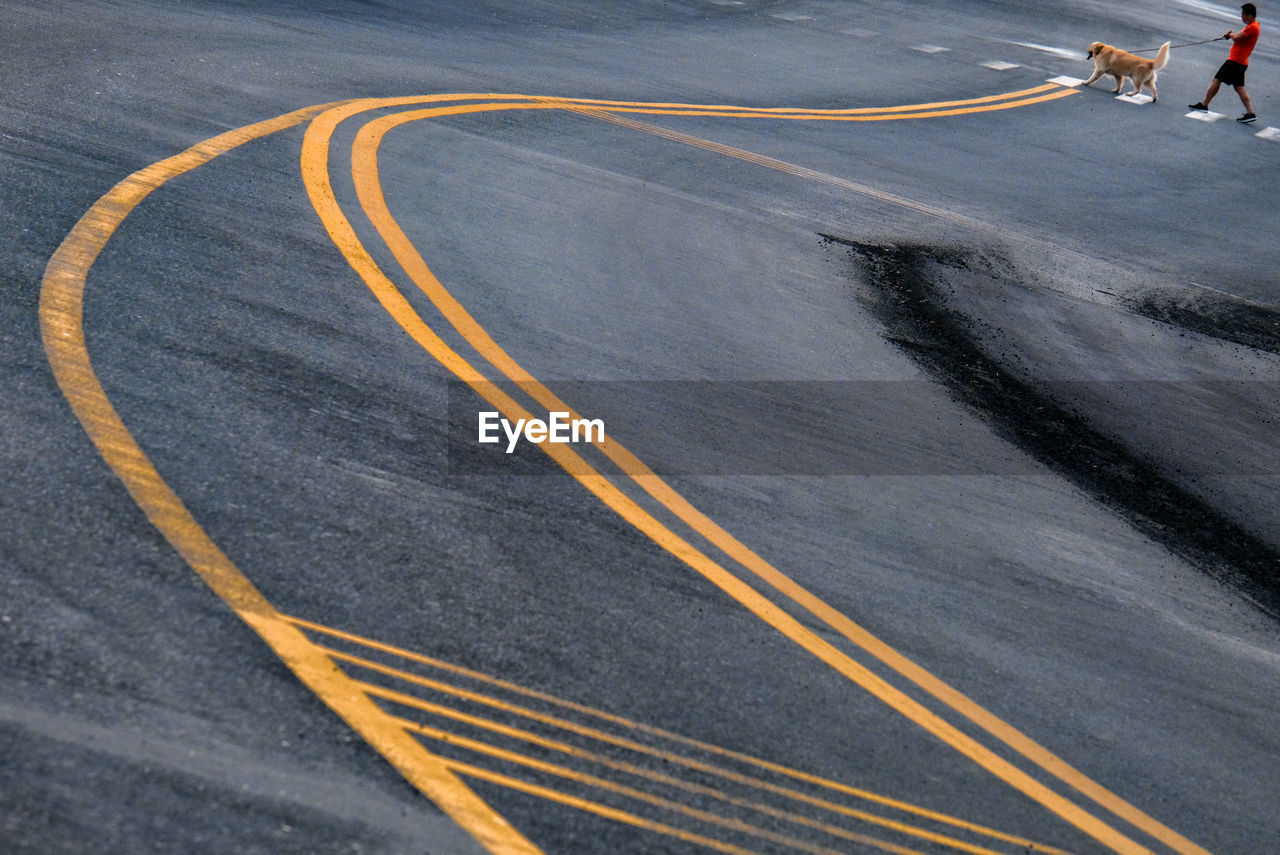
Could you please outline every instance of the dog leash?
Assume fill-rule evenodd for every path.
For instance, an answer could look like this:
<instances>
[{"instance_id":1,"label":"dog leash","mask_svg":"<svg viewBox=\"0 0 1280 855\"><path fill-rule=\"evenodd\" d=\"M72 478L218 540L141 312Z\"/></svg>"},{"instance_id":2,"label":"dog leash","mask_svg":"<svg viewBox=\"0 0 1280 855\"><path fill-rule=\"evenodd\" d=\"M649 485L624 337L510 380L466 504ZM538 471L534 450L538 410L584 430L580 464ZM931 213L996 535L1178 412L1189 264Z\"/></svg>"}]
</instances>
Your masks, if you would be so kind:
<instances>
[{"instance_id":1,"label":"dog leash","mask_svg":"<svg viewBox=\"0 0 1280 855\"><path fill-rule=\"evenodd\" d=\"M1170 45L1170 49L1203 44L1225 39L1227 36L1222 36L1200 41L1174 45ZM1160 47L1130 51L1132 53L1138 53L1159 51Z\"/></svg>"}]
</instances>

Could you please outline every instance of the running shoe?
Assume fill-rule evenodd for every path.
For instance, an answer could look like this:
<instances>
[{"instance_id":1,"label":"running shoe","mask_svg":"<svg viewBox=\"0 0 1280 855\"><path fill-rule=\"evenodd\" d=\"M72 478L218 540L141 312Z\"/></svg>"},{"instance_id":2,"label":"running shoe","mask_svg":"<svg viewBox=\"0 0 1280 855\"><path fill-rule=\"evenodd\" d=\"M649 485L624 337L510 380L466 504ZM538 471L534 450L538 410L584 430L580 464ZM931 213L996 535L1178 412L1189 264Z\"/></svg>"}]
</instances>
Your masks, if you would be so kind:
<instances>
[{"instance_id":1,"label":"running shoe","mask_svg":"<svg viewBox=\"0 0 1280 855\"><path fill-rule=\"evenodd\" d=\"M1208 107L1204 103L1198 102L1193 104L1189 105L1189 109L1196 111L1208 111Z\"/></svg>"},{"instance_id":2,"label":"running shoe","mask_svg":"<svg viewBox=\"0 0 1280 855\"><path fill-rule=\"evenodd\" d=\"M1257 117L1254 113L1250 112L1243 115L1236 120L1240 123L1247 124L1255 123Z\"/></svg>"}]
</instances>

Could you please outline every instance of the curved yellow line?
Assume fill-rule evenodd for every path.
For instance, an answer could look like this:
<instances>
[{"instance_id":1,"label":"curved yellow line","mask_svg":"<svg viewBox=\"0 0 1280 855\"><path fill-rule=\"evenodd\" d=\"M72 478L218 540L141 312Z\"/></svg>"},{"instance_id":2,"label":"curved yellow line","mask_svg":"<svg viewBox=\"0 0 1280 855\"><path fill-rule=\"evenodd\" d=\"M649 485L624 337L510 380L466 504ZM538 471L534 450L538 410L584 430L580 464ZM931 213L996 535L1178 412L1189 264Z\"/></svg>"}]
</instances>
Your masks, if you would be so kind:
<instances>
[{"instance_id":1,"label":"curved yellow line","mask_svg":"<svg viewBox=\"0 0 1280 855\"><path fill-rule=\"evenodd\" d=\"M1032 762L1115 814L1183 855L1208 855L1208 851L1146 814L914 662L782 573L691 505L621 444L610 440L601 446L606 455L657 501L749 571L900 674L976 724ZM383 136L397 126L435 116L434 109L405 112L376 119L363 126L353 145L352 166L358 197L374 226L406 273L477 352L549 411L574 411L509 356L436 278L388 211L377 176L377 151ZM342 111L354 116L358 105L352 104ZM480 112L471 104L466 112ZM1074 93L1072 89L1050 97Z\"/></svg>"},{"instance_id":2,"label":"curved yellow line","mask_svg":"<svg viewBox=\"0 0 1280 855\"><path fill-rule=\"evenodd\" d=\"M948 109L923 109L883 108L884 112L868 112L855 114L834 114L822 112L804 112L779 114L740 110L674 109L647 107L615 107L603 108L550 101L540 102L559 106L569 109L580 109L585 112L592 109L613 113L731 118L767 118L783 120L821 121L838 122L877 122L948 117L997 111L1027 106L1077 94L1076 90L1055 87L1055 91L1039 96L991 104L979 104Z\"/></svg>"},{"instance_id":3,"label":"curved yellow line","mask_svg":"<svg viewBox=\"0 0 1280 855\"><path fill-rule=\"evenodd\" d=\"M83 340L83 293L89 269L118 226L144 198L167 181L253 139L296 125L335 105L317 105L220 135L129 176L93 205L52 256L42 283L40 318L48 358L60 386L90 438L142 510L202 579L248 623L307 686L345 719L417 787L494 853L526 853L539 851L449 771L458 767L429 752L377 706L312 642L272 606L207 535L153 467L115 411L95 375ZM570 453L556 460L600 498L655 540L736 597L752 601L751 609L788 633L806 634L802 627L767 600L658 523L585 462ZM629 109L685 115L729 114L755 117L872 120L930 117L1020 106L1072 93L1042 88L961 101L908 106L829 111L782 108L710 108L696 105L631 104ZM380 272L356 241L335 240L395 318L455 374L476 386L486 386L484 375L446 347L420 319L390 282L378 282ZM462 93L360 101L362 110L448 102L435 115L515 109L599 109L600 101L550 99L514 94ZM806 644L837 668L910 709L914 703L829 646ZM329 191L326 143L323 168L308 170L306 145L302 165L309 193ZM511 399L490 389L488 398L504 412L529 415ZM925 710L917 720L934 733L947 733L951 727Z\"/></svg>"},{"instance_id":4,"label":"curved yellow line","mask_svg":"<svg viewBox=\"0 0 1280 855\"><path fill-rule=\"evenodd\" d=\"M1116 852L1136 855L1151 852L1074 803L1056 793L888 683L804 626L754 589L659 522L574 451L563 446L543 444L541 448L607 506L791 640L965 756ZM371 258L334 198L328 172L328 147L333 133L342 121L382 105L375 101L350 103L327 111L312 122L304 139L302 157L304 177L314 206L334 241L394 319L428 351L510 419L532 418L529 412L491 384L432 331ZM434 276L388 212L378 179L376 153L381 138L394 126L430 117L480 111L481 104L408 111L374 119L361 129L353 146L352 171L361 206L406 272L479 353L545 404L559 400L502 351ZM612 439L602 449L628 462L632 467L644 465ZM665 485L654 475L645 475L646 489L662 495ZM771 568L778 580L800 589L791 579ZM500 104L497 109L520 109L520 105ZM548 103L529 105L540 109Z\"/></svg>"},{"instance_id":5,"label":"curved yellow line","mask_svg":"<svg viewBox=\"0 0 1280 855\"><path fill-rule=\"evenodd\" d=\"M606 107L685 110L702 111L724 111L762 116L782 117L786 114L802 114L818 117L836 117L840 116L881 113L907 113L1009 100L1062 89L1058 84L1047 83L1031 88L1010 92L967 99L894 106L824 109L781 107L748 107L737 105L713 105L670 102L645 102L567 98L551 98L537 95L537 100L548 100L577 105Z\"/></svg>"},{"instance_id":6,"label":"curved yellow line","mask_svg":"<svg viewBox=\"0 0 1280 855\"><path fill-rule=\"evenodd\" d=\"M94 204L67 236L49 261L42 283L39 313L46 353L59 386L96 448L152 523L209 587L258 633L295 675L399 770L403 776L495 854L530 855L540 852L458 778L445 760L432 753L380 708L290 621L282 616L214 543L147 458L108 399L92 367L83 333L83 298L88 271L116 229L136 206L162 184L244 143L302 123L330 104L297 111L220 135L128 176Z\"/></svg>"}]
</instances>

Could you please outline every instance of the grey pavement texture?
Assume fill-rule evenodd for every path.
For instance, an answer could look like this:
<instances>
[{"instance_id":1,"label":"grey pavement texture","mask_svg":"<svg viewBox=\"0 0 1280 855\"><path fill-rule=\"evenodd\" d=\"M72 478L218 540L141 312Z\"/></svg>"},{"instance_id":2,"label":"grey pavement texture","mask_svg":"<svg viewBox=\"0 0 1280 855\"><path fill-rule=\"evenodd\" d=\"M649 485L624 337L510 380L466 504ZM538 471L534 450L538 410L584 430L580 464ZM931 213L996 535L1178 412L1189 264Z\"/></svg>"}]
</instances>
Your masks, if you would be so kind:
<instances>
[{"instance_id":1,"label":"grey pavement texture","mask_svg":"<svg viewBox=\"0 0 1280 855\"><path fill-rule=\"evenodd\" d=\"M379 163L390 209L438 278L520 364L555 388L587 398L623 441L671 460L672 483L699 509L824 600L1113 791L1216 855L1275 850L1280 769L1280 503L1275 432L1280 335L1274 240L1280 142L1255 135L1280 118L1280 52L1267 8L1248 78L1259 124L1238 127L1233 92L1218 95L1219 123L1186 119L1226 52L1221 43L1174 49L1155 105L1118 102L1102 82L1063 99L1001 111L905 121L838 123L655 115L635 119L837 178L818 181L574 113L534 111L448 117L404 126L385 138ZM144 517L76 422L45 360L36 311L45 264L82 214L124 176L221 132L313 104L360 97L477 93L827 109L963 100L1036 87L1054 75L1088 76L1083 47L1098 39L1131 49L1210 38L1239 23L1235 6L1204 2L1073 3L636 0L629 2L32 2L13 0L0 39L0 233L5 236L0 346L0 852L472 853L483 850L318 701L195 575ZM253 142L165 185L124 221L89 275L84 332L101 383L141 446L212 538L281 610L594 707L1080 853L1108 850L893 712L770 628L533 453L480 475L464 472L466 394L381 308L326 235L299 176L300 127ZM697 852L699 846L484 783L475 789L547 853ZM850 847L809 828L784 826L812 845ZM347 128L336 136L334 176L346 171ZM362 220L356 229L386 267L390 258ZM334 181L340 203L356 211L350 181ZM1155 852L1173 851L1114 820Z\"/></svg>"}]
</instances>

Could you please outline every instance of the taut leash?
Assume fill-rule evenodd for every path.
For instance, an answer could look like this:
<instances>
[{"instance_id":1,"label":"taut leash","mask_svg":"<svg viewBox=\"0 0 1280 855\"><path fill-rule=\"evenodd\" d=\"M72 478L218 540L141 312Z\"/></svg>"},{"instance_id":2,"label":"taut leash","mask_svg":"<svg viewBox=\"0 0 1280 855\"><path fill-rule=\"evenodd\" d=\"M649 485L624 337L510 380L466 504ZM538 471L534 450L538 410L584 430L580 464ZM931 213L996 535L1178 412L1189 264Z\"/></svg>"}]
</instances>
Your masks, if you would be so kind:
<instances>
[{"instance_id":1,"label":"taut leash","mask_svg":"<svg viewBox=\"0 0 1280 855\"><path fill-rule=\"evenodd\" d=\"M1225 36L1221 36L1210 39L1174 45L1170 45L1170 49L1203 44L1228 38ZM1159 51L1160 47L1130 51L1132 53L1138 53Z\"/></svg>"}]
</instances>

